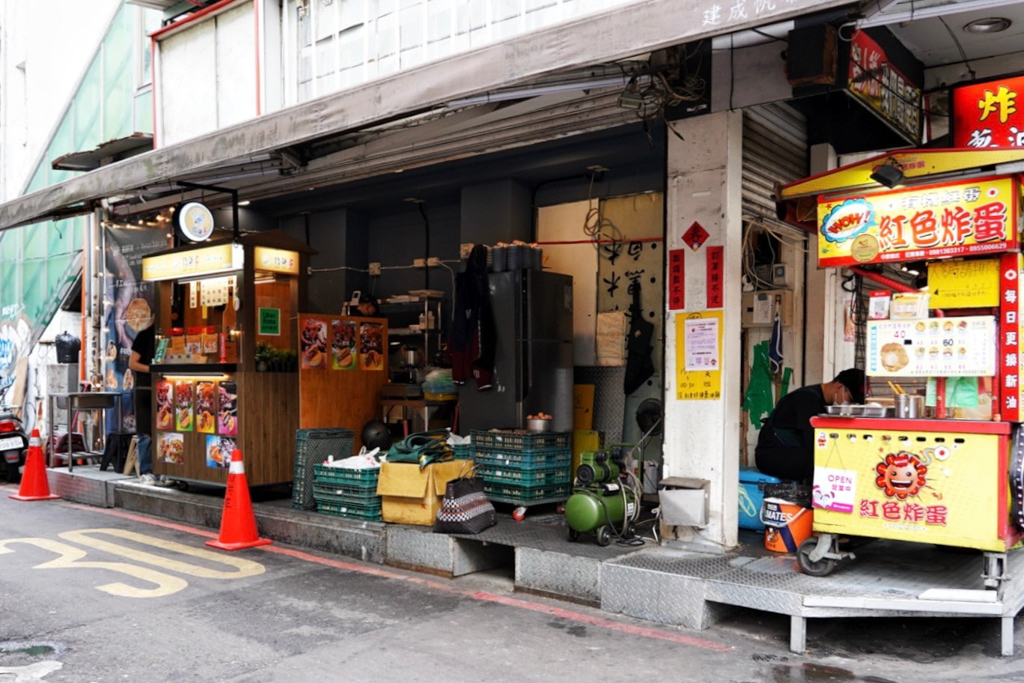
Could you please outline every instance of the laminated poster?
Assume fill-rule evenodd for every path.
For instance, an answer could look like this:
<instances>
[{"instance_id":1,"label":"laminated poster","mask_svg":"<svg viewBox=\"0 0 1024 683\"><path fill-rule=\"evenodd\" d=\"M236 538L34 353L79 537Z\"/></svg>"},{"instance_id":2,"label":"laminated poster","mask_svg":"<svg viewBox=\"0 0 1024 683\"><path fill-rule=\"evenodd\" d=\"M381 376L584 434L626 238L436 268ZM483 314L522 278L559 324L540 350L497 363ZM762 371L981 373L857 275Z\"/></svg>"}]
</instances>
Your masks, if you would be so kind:
<instances>
[{"instance_id":1,"label":"laminated poster","mask_svg":"<svg viewBox=\"0 0 1024 683\"><path fill-rule=\"evenodd\" d=\"M193 392L191 383L187 381L174 382L176 426L176 430L182 432L188 432L193 430Z\"/></svg>"},{"instance_id":2,"label":"laminated poster","mask_svg":"<svg viewBox=\"0 0 1024 683\"><path fill-rule=\"evenodd\" d=\"M207 467L227 468L230 464L232 453L237 447L237 441L233 438L212 435L206 437L206 463Z\"/></svg>"},{"instance_id":3,"label":"laminated poster","mask_svg":"<svg viewBox=\"0 0 1024 683\"><path fill-rule=\"evenodd\" d=\"M332 369L337 370L353 370L358 368L358 353L356 348L357 330L355 321L343 320L331 320L332 332Z\"/></svg>"},{"instance_id":4,"label":"laminated poster","mask_svg":"<svg viewBox=\"0 0 1024 683\"><path fill-rule=\"evenodd\" d=\"M220 381L218 391L218 401L219 407L217 432L222 435L236 435L238 427L237 386L236 381Z\"/></svg>"},{"instance_id":5,"label":"laminated poster","mask_svg":"<svg viewBox=\"0 0 1024 683\"><path fill-rule=\"evenodd\" d=\"M160 380L155 384L156 408L156 429L161 430L170 430L174 428L173 384L165 380Z\"/></svg>"},{"instance_id":6,"label":"laminated poster","mask_svg":"<svg viewBox=\"0 0 1024 683\"><path fill-rule=\"evenodd\" d=\"M300 337L301 369L313 369L325 367L327 331L327 323L313 318L307 318L300 323Z\"/></svg>"},{"instance_id":7,"label":"laminated poster","mask_svg":"<svg viewBox=\"0 0 1024 683\"><path fill-rule=\"evenodd\" d=\"M211 381L200 381L195 384L196 396L196 430L201 433L213 434L215 430L216 416L216 384Z\"/></svg>"},{"instance_id":8,"label":"laminated poster","mask_svg":"<svg viewBox=\"0 0 1024 683\"><path fill-rule=\"evenodd\" d=\"M379 323L360 323L359 341L360 368L366 370L383 370L384 360L384 350L383 325Z\"/></svg>"},{"instance_id":9,"label":"laminated poster","mask_svg":"<svg viewBox=\"0 0 1024 683\"><path fill-rule=\"evenodd\" d=\"M184 464L184 435L180 433L168 432L157 435L157 456L160 461L173 464Z\"/></svg>"}]
</instances>

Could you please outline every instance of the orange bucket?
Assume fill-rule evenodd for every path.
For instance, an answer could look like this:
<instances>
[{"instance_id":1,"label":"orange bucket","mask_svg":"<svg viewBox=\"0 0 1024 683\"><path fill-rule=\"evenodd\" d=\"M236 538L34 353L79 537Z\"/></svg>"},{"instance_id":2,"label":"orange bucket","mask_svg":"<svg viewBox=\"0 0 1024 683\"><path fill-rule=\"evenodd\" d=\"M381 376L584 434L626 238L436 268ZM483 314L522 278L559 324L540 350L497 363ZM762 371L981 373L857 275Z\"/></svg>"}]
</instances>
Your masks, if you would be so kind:
<instances>
[{"instance_id":1,"label":"orange bucket","mask_svg":"<svg viewBox=\"0 0 1024 683\"><path fill-rule=\"evenodd\" d=\"M813 510L801 506L779 498L766 498L763 502L761 513L761 520L765 526L765 548L770 551L784 553L795 553L802 542L811 537L813 522Z\"/></svg>"}]
</instances>

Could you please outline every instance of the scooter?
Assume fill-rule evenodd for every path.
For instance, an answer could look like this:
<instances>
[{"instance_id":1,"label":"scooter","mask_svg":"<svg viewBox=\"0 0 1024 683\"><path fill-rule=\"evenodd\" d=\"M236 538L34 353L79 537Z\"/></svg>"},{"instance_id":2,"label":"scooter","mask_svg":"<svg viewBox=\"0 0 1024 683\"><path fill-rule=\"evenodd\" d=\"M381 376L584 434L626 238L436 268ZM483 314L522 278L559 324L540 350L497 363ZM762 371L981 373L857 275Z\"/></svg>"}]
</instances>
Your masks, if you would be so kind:
<instances>
[{"instance_id":1,"label":"scooter","mask_svg":"<svg viewBox=\"0 0 1024 683\"><path fill-rule=\"evenodd\" d=\"M21 420L10 406L0 406L0 455L5 467L6 482L15 483L20 482L20 467L25 464L28 445L28 440Z\"/></svg>"}]
</instances>

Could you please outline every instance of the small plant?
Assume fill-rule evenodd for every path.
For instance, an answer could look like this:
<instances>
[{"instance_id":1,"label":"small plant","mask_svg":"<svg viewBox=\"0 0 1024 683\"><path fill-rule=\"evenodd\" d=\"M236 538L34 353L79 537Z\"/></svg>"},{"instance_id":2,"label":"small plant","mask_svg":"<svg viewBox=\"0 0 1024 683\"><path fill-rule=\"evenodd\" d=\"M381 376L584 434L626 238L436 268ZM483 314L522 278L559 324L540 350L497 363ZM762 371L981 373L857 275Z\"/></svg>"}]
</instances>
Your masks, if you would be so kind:
<instances>
[{"instance_id":1,"label":"small plant","mask_svg":"<svg viewBox=\"0 0 1024 683\"><path fill-rule=\"evenodd\" d=\"M298 364L298 353L294 350L289 349L287 350L283 350L278 353L278 358L282 371L291 372L297 370Z\"/></svg>"},{"instance_id":2,"label":"small plant","mask_svg":"<svg viewBox=\"0 0 1024 683\"><path fill-rule=\"evenodd\" d=\"M254 359L257 371L265 371L269 370L271 365L275 363L278 359L278 352L273 346L266 342L260 341L256 343L254 355Z\"/></svg>"}]
</instances>

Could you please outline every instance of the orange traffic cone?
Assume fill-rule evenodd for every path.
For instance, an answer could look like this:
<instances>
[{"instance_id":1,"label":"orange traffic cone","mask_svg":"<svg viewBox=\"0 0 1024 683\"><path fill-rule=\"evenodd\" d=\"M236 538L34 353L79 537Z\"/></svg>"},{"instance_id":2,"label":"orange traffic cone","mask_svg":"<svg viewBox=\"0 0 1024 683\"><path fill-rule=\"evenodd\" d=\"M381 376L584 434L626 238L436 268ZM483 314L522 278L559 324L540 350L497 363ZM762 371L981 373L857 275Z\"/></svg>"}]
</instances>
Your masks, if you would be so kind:
<instances>
[{"instance_id":1,"label":"orange traffic cone","mask_svg":"<svg viewBox=\"0 0 1024 683\"><path fill-rule=\"evenodd\" d=\"M18 494L10 495L11 499L26 501L46 500L59 499L59 496L50 494L41 445L39 430L33 429L30 436L30 443L26 457L26 461Z\"/></svg>"},{"instance_id":2,"label":"orange traffic cone","mask_svg":"<svg viewBox=\"0 0 1024 683\"><path fill-rule=\"evenodd\" d=\"M230 551L264 545L272 543L270 539L259 538L240 449L235 449L232 453L220 530L218 539L207 541L205 545Z\"/></svg>"}]
</instances>

